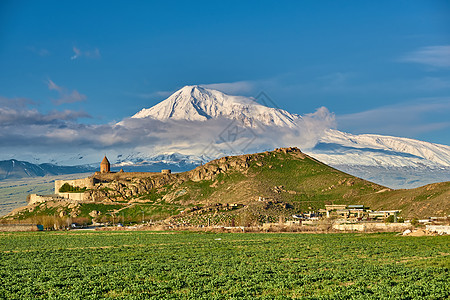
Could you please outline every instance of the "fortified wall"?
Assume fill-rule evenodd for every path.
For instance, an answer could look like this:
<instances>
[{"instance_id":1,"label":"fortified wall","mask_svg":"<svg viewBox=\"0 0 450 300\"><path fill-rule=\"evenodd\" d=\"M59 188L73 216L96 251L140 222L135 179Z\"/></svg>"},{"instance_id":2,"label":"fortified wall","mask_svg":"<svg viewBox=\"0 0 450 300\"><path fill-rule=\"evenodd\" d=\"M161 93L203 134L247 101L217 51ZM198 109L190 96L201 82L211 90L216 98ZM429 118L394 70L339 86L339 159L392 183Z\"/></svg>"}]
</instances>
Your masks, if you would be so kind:
<instances>
[{"instance_id":1,"label":"fortified wall","mask_svg":"<svg viewBox=\"0 0 450 300\"><path fill-rule=\"evenodd\" d=\"M27 199L28 205L39 203L42 203L48 201L60 200L64 200L63 198L57 195L46 195L30 194Z\"/></svg>"}]
</instances>

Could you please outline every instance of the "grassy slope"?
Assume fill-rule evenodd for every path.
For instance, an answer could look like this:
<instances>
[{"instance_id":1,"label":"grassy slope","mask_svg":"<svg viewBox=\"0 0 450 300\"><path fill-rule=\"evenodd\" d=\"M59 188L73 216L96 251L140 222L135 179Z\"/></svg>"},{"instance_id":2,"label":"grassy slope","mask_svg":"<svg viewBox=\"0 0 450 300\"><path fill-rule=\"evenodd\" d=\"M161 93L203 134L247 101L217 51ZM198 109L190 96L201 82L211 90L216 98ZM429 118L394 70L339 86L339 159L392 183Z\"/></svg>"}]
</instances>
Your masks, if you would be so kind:
<instances>
[{"instance_id":1,"label":"grassy slope","mask_svg":"<svg viewBox=\"0 0 450 300\"><path fill-rule=\"evenodd\" d=\"M305 155L298 151L286 152L280 150L241 156L228 157L224 160L215 160L192 171L172 175L173 182L152 190L128 203L102 203L94 207L106 218L110 212L116 211L116 216L126 220L134 221L163 219L192 207L210 207L218 203L225 204L244 204L259 221L276 220L279 215L287 216L304 211L323 208L327 204L363 204L373 209L401 209L405 218L445 215L450 213L450 182L430 185L412 190L390 190L382 186L355 177L332 168ZM214 210L204 211L199 214L222 214L220 218L229 220L243 214L246 209L235 209L231 211L224 211L222 207ZM90 218L88 213L95 209L90 204L81 204L80 217ZM192 176L196 172L203 172L208 179L201 180ZM22 217L29 217L37 213L47 213L45 208L32 213L26 213ZM199 223L205 222L209 217L199 218ZM259 197L264 198L272 203L258 201ZM211 171L216 169L225 171ZM123 208L117 213L119 207Z\"/></svg>"},{"instance_id":2,"label":"grassy slope","mask_svg":"<svg viewBox=\"0 0 450 300\"><path fill-rule=\"evenodd\" d=\"M270 152L251 155L253 159L249 161L249 167L247 172L229 170L224 174L220 174L211 180L206 180L199 182L187 182L181 185L177 190L185 189L189 192L182 197L186 202L211 203L239 203L246 204L253 203L260 197L286 202L292 204L295 210L305 211L310 208L314 209L323 208L325 204L363 204L374 209L401 209L403 217L420 217L450 214L450 182L429 185L411 190L389 190L382 186L355 177L332 168L307 156L303 158L297 153ZM278 186L282 186L278 193L273 190ZM240 159L235 156L229 159Z\"/></svg>"},{"instance_id":3,"label":"grassy slope","mask_svg":"<svg viewBox=\"0 0 450 300\"><path fill-rule=\"evenodd\" d=\"M405 190L395 190L383 193L369 195L364 199L364 203L376 209L401 209L404 216L413 217L442 216L450 214L450 182L444 182L440 183L436 183L413 189Z\"/></svg>"},{"instance_id":4,"label":"grassy slope","mask_svg":"<svg viewBox=\"0 0 450 300\"><path fill-rule=\"evenodd\" d=\"M235 203L247 204L262 197L268 199L293 203L300 202L305 204L310 203L318 209L326 204L352 203L360 201L362 195L367 195L386 188L341 172L314 160L308 157L301 158L295 153L288 153L272 152L268 154L255 154L256 159L249 162L248 171L243 173L238 171L230 170L225 174L220 174L212 180L206 180L199 182L186 182L179 187L189 191L189 195L183 196L193 201L206 202Z\"/></svg>"}]
</instances>

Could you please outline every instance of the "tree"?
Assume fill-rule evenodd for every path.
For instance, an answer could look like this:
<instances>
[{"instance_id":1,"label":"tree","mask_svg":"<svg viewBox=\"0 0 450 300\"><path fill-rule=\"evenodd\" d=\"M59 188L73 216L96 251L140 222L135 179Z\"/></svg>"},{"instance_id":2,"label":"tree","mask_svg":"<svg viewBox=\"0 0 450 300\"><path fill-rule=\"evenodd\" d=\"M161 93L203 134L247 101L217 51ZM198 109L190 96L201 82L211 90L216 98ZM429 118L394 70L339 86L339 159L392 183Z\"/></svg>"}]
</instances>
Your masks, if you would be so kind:
<instances>
[{"instance_id":1,"label":"tree","mask_svg":"<svg viewBox=\"0 0 450 300\"><path fill-rule=\"evenodd\" d=\"M78 187L75 187L71 185L66 182L60 187L59 192L82 192L86 191L86 187L82 188Z\"/></svg>"},{"instance_id":2,"label":"tree","mask_svg":"<svg viewBox=\"0 0 450 300\"><path fill-rule=\"evenodd\" d=\"M394 215L391 215L386 218L385 219L385 223L394 223L395 219Z\"/></svg>"}]
</instances>

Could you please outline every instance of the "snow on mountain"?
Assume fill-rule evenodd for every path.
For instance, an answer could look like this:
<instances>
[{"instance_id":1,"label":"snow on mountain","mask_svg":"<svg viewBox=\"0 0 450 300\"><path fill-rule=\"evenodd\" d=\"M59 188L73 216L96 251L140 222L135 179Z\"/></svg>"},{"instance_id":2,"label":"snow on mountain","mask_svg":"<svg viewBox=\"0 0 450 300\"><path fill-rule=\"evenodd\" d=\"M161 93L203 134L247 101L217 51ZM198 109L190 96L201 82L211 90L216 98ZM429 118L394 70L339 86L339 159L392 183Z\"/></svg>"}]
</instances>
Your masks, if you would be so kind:
<instances>
[{"instance_id":1,"label":"snow on mountain","mask_svg":"<svg viewBox=\"0 0 450 300\"><path fill-rule=\"evenodd\" d=\"M205 88L196 85L192 86L185 86L173 94L165 100L150 108L141 110L131 118L145 118L150 117L161 121L172 120L203 121L223 117L240 121L246 126L253 127L257 127L259 122L264 125L294 128L296 126L295 121L301 118L299 115L293 114L283 110L267 107L258 103L254 99L240 96L235 96L227 95L219 91Z\"/></svg>"},{"instance_id":2,"label":"snow on mountain","mask_svg":"<svg viewBox=\"0 0 450 300\"><path fill-rule=\"evenodd\" d=\"M120 155L117 157L112 157L115 162L111 167L113 171L117 171L121 169L125 171L135 171L158 172L162 169L170 169L175 172L179 172L191 170L205 162L202 159L196 156L184 155L177 153L158 154L153 156L149 156L142 153L136 153L134 154L129 154L126 156Z\"/></svg>"},{"instance_id":3,"label":"snow on mountain","mask_svg":"<svg viewBox=\"0 0 450 300\"><path fill-rule=\"evenodd\" d=\"M311 155L324 162L333 165L351 165L389 167L427 167L431 168L450 167L450 146L430 143L407 138L396 137L371 134L354 135L336 130L328 129L314 148L309 151Z\"/></svg>"},{"instance_id":4,"label":"snow on mountain","mask_svg":"<svg viewBox=\"0 0 450 300\"><path fill-rule=\"evenodd\" d=\"M253 98L227 95L221 92L194 85L181 88L165 100L150 108L144 108L133 116L114 125L109 136L120 141L125 147L111 147L100 156L97 149L81 153L63 154L59 157L51 157L52 153L40 155L36 162L50 161L64 165L78 165L91 163L107 154L114 168L127 170L156 171L162 168L170 168L175 171L187 170L220 156L271 150L277 147L296 146L309 155L325 163L354 175L393 187L413 187L437 181L450 180L450 147L406 138L369 134L355 135L328 128L333 127L333 116L324 107L315 113L302 116L281 109L266 107ZM242 129L234 130L234 123ZM122 139L131 136L135 138ZM236 120L240 122L234 122L228 120Z\"/></svg>"},{"instance_id":5,"label":"snow on mountain","mask_svg":"<svg viewBox=\"0 0 450 300\"><path fill-rule=\"evenodd\" d=\"M373 175L377 174L383 184L391 182L394 187L410 187L433 182L439 179L448 180L450 175L446 175L450 169L450 147L406 138L369 134L356 135L332 129L317 131L321 134L313 147L305 148L299 140L292 139L302 130L308 132L314 129L317 123L305 123L305 117L279 109L267 107L250 98L227 95L221 92L197 86L186 86L176 92L167 99L148 109L143 109L131 118L151 118L162 121L172 120L205 121L223 118L241 121L244 126L254 128L260 124L265 125L265 136L271 131L278 133L273 136L274 143L284 147L286 142L284 135L292 133L289 146L300 146L303 151L321 161L356 175L374 180ZM267 150L267 140L255 134L255 139L252 143L252 150ZM224 153L227 149L227 143L220 143L212 145ZM406 174L412 174L414 169L418 175L409 181ZM189 159L200 160L205 159L191 154ZM292 131L279 131L281 127Z\"/></svg>"},{"instance_id":6,"label":"snow on mountain","mask_svg":"<svg viewBox=\"0 0 450 300\"><path fill-rule=\"evenodd\" d=\"M443 145L406 138L369 134L355 135L329 129L321 140L321 142L328 143L334 143L342 145L346 147L365 148L380 149L400 153L405 153L431 161L438 165L450 166L450 146Z\"/></svg>"},{"instance_id":7,"label":"snow on mountain","mask_svg":"<svg viewBox=\"0 0 450 300\"><path fill-rule=\"evenodd\" d=\"M328 164L337 165L390 166L401 167L450 167L450 147L406 138L386 136L371 134L354 135L336 130L330 129L324 131L315 147L304 151ZM281 109L267 107L250 98L238 96L230 96L218 91L194 85L181 88L165 100L150 108L141 110L131 118L151 118L163 121L172 120L205 121L220 118L232 119L241 121L244 126L256 127L260 124L275 128L285 127L296 131L299 126L304 125L302 116L290 113ZM294 142L293 146L302 146ZM253 148L259 148L254 144ZM260 141L256 139L254 143Z\"/></svg>"},{"instance_id":8,"label":"snow on mountain","mask_svg":"<svg viewBox=\"0 0 450 300\"><path fill-rule=\"evenodd\" d=\"M151 156L140 153L133 154L135 155L130 154L125 157L123 155L119 155L119 157L112 157L112 160L116 162L111 167L135 166L139 166L150 165L158 163L181 166L186 165L199 165L205 162L204 160L197 156L189 155L185 155L178 153L162 153Z\"/></svg>"}]
</instances>

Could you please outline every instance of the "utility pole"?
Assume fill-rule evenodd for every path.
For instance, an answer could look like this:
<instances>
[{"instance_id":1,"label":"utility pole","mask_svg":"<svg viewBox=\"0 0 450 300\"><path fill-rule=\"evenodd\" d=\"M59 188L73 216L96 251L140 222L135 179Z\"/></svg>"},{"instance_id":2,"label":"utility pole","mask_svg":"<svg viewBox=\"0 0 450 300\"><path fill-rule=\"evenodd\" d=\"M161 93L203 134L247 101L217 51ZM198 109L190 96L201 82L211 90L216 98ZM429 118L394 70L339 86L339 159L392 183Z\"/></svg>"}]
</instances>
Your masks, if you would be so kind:
<instances>
[{"instance_id":1,"label":"utility pole","mask_svg":"<svg viewBox=\"0 0 450 300\"><path fill-rule=\"evenodd\" d=\"M145 211L141 210L142 214L142 223L144 223L144 218L145 214L144 216L144 212Z\"/></svg>"}]
</instances>

